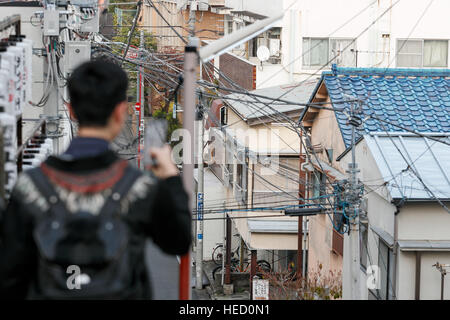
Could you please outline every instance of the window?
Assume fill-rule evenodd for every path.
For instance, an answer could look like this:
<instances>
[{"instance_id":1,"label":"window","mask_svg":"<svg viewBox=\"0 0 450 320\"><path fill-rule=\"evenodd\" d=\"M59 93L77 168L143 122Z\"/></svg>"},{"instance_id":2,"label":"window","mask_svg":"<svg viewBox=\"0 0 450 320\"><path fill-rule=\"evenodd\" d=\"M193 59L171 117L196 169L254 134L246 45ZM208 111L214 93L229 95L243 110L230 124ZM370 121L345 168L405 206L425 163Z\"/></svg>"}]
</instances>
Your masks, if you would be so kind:
<instances>
[{"instance_id":1,"label":"window","mask_svg":"<svg viewBox=\"0 0 450 320\"><path fill-rule=\"evenodd\" d=\"M231 34L233 31L233 21L227 21L227 34Z\"/></svg>"},{"instance_id":2,"label":"window","mask_svg":"<svg viewBox=\"0 0 450 320\"><path fill-rule=\"evenodd\" d=\"M342 234L338 232L333 228L332 243L332 251L341 256L343 256L343 239L344 239Z\"/></svg>"},{"instance_id":3,"label":"window","mask_svg":"<svg viewBox=\"0 0 450 320\"><path fill-rule=\"evenodd\" d=\"M226 107L221 107L220 110L220 122L222 126L225 125L227 125L228 119L227 120L228 116L227 109Z\"/></svg>"},{"instance_id":4,"label":"window","mask_svg":"<svg viewBox=\"0 0 450 320\"><path fill-rule=\"evenodd\" d=\"M361 224L360 225L360 262L361 266L365 269L367 269L368 246L368 232L367 225Z\"/></svg>"},{"instance_id":5,"label":"window","mask_svg":"<svg viewBox=\"0 0 450 320\"><path fill-rule=\"evenodd\" d=\"M447 67L448 51L448 41L436 40L424 40L424 56L423 61L424 67Z\"/></svg>"},{"instance_id":6,"label":"window","mask_svg":"<svg viewBox=\"0 0 450 320\"><path fill-rule=\"evenodd\" d=\"M312 196L313 198L317 198L323 195L325 195L326 191L325 187L326 183L326 175L321 172L317 170L316 169L315 173L311 173L311 178L313 182L313 192ZM319 203L324 203L325 198L319 198L321 199L314 200L314 202Z\"/></svg>"},{"instance_id":7,"label":"window","mask_svg":"<svg viewBox=\"0 0 450 320\"><path fill-rule=\"evenodd\" d=\"M392 299L393 294L392 282L393 276L393 271L394 271L392 266L393 262L393 251L387 246L385 242L380 239L379 242L378 263L380 280L380 289L378 289L379 297L384 300Z\"/></svg>"},{"instance_id":8,"label":"window","mask_svg":"<svg viewBox=\"0 0 450 320\"><path fill-rule=\"evenodd\" d=\"M337 57L332 61L339 66L356 67L356 61L355 42L351 39L330 39L330 58Z\"/></svg>"},{"instance_id":9,"label":"window","mask_svg":"<svg viewBox=\"0 0 450 320\"><path fill-rule=\"evenodd\" d=\"M424 67L447 67L448 63L448 40L397 40L397 67L415 67L419 68Z\"/></svg>"},{"instance_id":10,"label":"window","mask_svg":"<svg viewBox=\"0 0 450 320\"><path fill-rule=\"evenodd\" d=\"M329 51L328 47L329 39L323 39L303 38L303 66L322 66L327 64Z\"/></svg>"},{"instance_id":11,"label":"window","mask_svg":"<svg viewBox=\"0 0 450 320\"><path fill-rule=\"evenodd\" d=\"M351 67L356 67L356 48L354 39L344 39L322 38L303 38L303 65L311 67L320 67L327 64L331 59L330 63L335 63L340 66Z\"/></svg>"}]
</instances>

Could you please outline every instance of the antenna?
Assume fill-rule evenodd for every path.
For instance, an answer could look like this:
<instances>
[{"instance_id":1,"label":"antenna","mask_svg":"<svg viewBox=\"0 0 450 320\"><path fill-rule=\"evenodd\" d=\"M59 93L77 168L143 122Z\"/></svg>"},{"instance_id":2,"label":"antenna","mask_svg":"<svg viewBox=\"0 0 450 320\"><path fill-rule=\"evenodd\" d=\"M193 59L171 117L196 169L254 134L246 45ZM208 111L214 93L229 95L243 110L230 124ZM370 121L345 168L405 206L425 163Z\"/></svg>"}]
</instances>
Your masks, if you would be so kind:
<instances>
[{"instance_id":1,"label":"antenna","mask_svg":"<svg viewBox=\"0 0 450 320\"><path fill-rule=\"evenodd\" d=\"M257 50L257 56L260 61L263 62L268 60L270 56L270 52L268 48L265 46L259 46Z\"/></svg>"}]
</instances>

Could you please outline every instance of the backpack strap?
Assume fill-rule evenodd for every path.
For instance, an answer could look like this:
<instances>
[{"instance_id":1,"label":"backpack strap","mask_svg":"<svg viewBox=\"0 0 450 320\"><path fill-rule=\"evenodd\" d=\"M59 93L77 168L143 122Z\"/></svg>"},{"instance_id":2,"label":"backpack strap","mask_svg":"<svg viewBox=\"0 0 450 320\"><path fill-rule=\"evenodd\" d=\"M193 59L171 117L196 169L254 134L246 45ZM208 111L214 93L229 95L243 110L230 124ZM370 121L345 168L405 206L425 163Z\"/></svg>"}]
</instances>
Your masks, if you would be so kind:
<instances>
[{"instance_id":1,"label":"backpack strap","mask_svg":"<svg viewBox=\"0 0 450 320\"><path fill-rule=\"evenodd\" d=\"M38 189L41 194L43 195L50 207L50 211L54 214L56 218L62 219L67 212L68 214L68 210L66 206L60 199L55 189L39 166L35 168L31 169L26 172L32 180L35 185Z\"/></svg>"},{"instance_id":2,"label":"backpack strap","mask_svg":"<svg viewBox=\"0 0 450 320\"><path fill-rule=\"evenodd\" d=\"M123 177L113 186L110 196L106 200L104 205L100 211L98 216L102 216L107 219L112 217L119 212L120 204L122 199L129 191L133 185L137 178L141 176L141 172L135 169L130 166L128 166L124 172Z\"/></svg>"},{"instance_id":3,"label":"backpack strap","mask_svg":"<svg viewBox=\"0 0 450 320\"><path fill-rule=\"evenodd\" d=\"M141 174L138 170L134 170L129 165L124 172L123 176L113 187L110 195L106 200L104 205L99 212L99 216L104 215L107 219L117 213L120 205L120 201L130 189L134 183ZM41 193L45 198L50 206L50 210L56 217L61 219L69 212L66 206L59 198L58 194L49 180L40 167L38 167L27 171L27 173Z\"/></svg>"}]
</instances>

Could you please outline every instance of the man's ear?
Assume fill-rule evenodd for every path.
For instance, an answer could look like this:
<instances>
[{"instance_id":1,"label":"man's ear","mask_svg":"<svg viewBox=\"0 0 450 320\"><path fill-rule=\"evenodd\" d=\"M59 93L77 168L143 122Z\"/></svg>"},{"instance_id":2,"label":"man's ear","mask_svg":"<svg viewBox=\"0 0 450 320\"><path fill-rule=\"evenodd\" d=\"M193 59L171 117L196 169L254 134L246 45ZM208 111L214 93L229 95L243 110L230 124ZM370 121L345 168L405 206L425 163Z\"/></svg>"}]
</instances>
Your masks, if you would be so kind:
<instances>
[{"instance_id":1,"label":"man's ear","mask_svg":"<svg viewBox=\"0 0 450 320\"><path fill-rule=\"evenodd\" d=\"M117 105L113 113L114 120L118 122L122 122L125 119L128 106L127 102L125 100Z\"/></svg>"},{"instance_id":2,"label":"man's ear","mask_svg":"<svg viewBox=\"0 0 450 320\"><path fill-rule=\"evenodd\" d=\"M66 104L65 102L65 104L69 111L70 119L76 121L77 119L74 112L73 111L72 105L71 104L67 102Z\"/></svg>"}]
</instances>

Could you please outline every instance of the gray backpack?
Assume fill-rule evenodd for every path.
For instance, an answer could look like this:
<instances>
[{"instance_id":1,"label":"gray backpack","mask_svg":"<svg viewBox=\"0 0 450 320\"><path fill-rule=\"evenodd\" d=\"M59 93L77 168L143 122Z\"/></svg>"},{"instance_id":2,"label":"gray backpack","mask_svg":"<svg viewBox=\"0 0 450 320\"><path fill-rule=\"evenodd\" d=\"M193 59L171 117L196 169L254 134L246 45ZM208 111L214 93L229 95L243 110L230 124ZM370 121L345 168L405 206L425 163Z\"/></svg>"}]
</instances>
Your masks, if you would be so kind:
<instances>
[{"instance_id":1,"label":"gray backpack","mask_svg":"<svg viewBox=\"0 0 450 320\"><path fill-rule=\"evenodd\" d=\"M120 216L120 200L125 196L141 173L127 166L123 177L115 184L110 195L97 215L83 211L72 213L67 210L66 206L59 198L53 186L40 168L30 169L27 173L50 205L49 210L38 215L33 235L38 252L38 258L35 288L39 296L49 299L122 299L131 285L133 274L130 261L129 238L130 231L127 224Z\"/></svg>"}]
</instances>

